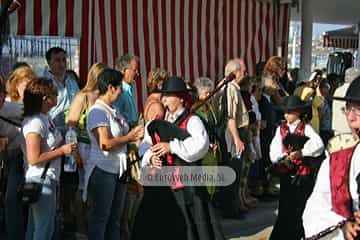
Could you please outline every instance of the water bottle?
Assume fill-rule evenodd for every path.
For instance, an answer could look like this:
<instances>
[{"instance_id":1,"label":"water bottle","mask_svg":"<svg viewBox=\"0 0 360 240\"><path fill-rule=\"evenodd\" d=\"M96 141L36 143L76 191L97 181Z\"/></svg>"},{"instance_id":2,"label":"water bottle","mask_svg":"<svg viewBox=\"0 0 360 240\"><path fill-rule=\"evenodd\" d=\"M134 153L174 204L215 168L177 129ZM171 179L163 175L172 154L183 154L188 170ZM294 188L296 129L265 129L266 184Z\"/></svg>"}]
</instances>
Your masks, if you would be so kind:
<instances>
[{"instance_id":1,"label":"water bottle","mask_svg":"<svg viewBox=\"0 0 360 240\"><path fill-rule=\"evenodd\" d=\"M240 162L242 154L238 152L236 152L232 154L232 159L237 160L239 160Z\"/></svg>"},{"instance_id":2,"label":"water bottle","mask_svg":"<svg viewBox=\"0 0 360 240\"><path fill-rule=\"evenodd\" d=\"M64 167L64 171L67 172L75 172L77 168L77 163L76 158L74 154L70 154L65 156ZM66 131L65 140L66 144L71 143L77 143L77 134L74 128L70 127L69 128L67 132Z\"/></svg>"}]
</instances>

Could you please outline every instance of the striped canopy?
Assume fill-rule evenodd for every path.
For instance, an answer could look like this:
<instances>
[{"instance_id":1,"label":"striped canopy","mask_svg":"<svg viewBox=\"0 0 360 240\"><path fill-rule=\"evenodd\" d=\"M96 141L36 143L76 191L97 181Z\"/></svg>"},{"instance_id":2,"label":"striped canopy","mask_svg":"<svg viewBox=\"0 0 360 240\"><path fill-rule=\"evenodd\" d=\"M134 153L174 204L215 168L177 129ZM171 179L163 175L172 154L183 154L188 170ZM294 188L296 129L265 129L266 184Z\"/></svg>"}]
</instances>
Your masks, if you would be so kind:
<instances>
[{"instance_id":1,"label":"striped canopy","mask_svg":"<svg viewBox=\"0 0 360 240\"><path fill-rule=\"evenodd\" d=\"M220 79L223 75L224 66L229 59L236 57L243 57L247 65L249 74L254 74L256 62L264 61L272 55L277 55L277 47L282 46L282 56L287 56L287 45L289 18L289 4L275 5L271 2L250 0L120 0L18 0L22 5L17 11L10 15L10 27L12 33L18 35L54 35L80 37L80 73L82 81L85 81L86 72L91 64L95 62L103 62L112 67L116 59L123 54L128 52L139 56L141 77L137 83L137 97L139 108L146 97L146 77L151 68L160 67L167 69L171 74L181 76L185 79L191 81L200 76L207 76L214 80Z\"/></svg>"},{"instance_id":2,"label":"striped canopy","mask_svg":"<svg viewBox=\"0 0 360 240\"><path fill-rule=\"evenodd\" d=\"M323 36L323 43L324 47L344 48L345 49L356 49L358 48L359 40L358 34L355 34L354 27L349 27L351 28L346 28L330 31L325 32Z\"/></svg>"}]
</instances>

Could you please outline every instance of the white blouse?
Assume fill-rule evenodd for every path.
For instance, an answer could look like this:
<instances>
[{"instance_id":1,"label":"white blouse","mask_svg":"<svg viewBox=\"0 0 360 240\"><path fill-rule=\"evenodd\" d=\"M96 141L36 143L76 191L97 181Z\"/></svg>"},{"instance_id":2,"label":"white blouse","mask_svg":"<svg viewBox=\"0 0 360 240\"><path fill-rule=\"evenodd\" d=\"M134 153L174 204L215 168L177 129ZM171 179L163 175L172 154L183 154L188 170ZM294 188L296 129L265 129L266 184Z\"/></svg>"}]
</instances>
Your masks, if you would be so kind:
<instances>
[{"instance_id":1,"label":"white blouse","mask_svg":"<svg viewBox=\"0 0 360 240\"><path fill-rule=\"evenodd\" d=\"M208 150L209 146L209 138L206 130L202 122L198 116L194 115L189 118L187 124L186 129L191 136L183 140L176 139L176 138L169 142L170 146L170 150L171 154L175 154L182 159L187 162L193 162L202 159L206 154ZM141 165L144 166L150 165L150 160L153 154L150 148L153 144L150 136L147 129L149 122L146 126L145 131L145 135L143 140L139 147L139 152L140 156L143 156ZM177 113L178 117L185 109L181 109L182 110Z\"/></svg>"},{"instance_id":2,"label":"white blouse","mask_svg":"<svg viewBox=\"0 0 360 240\"><path fill-rule=\"evenodd\" d=\"M36 115L27 117L24 120L22 126L22 131L23 139L21 143L21 147L23 152L23 156L25 164L26 173L25 177L27 181L39 181L42 174L44 170L46 163L36 164L32 165L28 163L26 156L27 151L25 141L26 136L31 133L35 133L41 135L40 148L40 153L49 152L60 146L63 139L59 131L57 130L47 114L41 113ZM60 176L61 164L61 159L62 158L58 157L50 160L50 164L46 174L48 176L52 179L58 181Z\"/></svg>"},{"instance_id":3,"label":"white blouse","mask_svg":"<svg viewBox=\"0 0 360 240\"><path fill-rule=\"evenodd\" d=\"M309 140L305 143L304 147L301 151L303 156L308 156L317 157L319 156L323 153L324 149L324 145L321 138L320 137L308 123L307 125L306 123L304 132L305 136L309 137ZM282 153L282 138L280 132L280 125L276 130L276 132L270 146L270 158L273 163L275 163L279 161L286 153ZM298 120L291 124L288 124L289 130L292 134L294 132L297 126L300 122L300 120Z\"/></svg>"}]
</instances>

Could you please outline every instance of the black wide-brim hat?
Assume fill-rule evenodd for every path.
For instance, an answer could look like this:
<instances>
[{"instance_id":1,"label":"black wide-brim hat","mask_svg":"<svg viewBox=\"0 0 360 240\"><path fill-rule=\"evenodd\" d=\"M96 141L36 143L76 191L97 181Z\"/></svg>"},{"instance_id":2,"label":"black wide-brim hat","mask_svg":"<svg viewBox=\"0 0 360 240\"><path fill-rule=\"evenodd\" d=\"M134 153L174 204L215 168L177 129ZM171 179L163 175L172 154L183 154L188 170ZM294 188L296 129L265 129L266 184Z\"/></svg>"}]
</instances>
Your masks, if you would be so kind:
<instances>
[{"instance_id":1,"label":"black wide-brim hat","mask_svg":"<svg viewBox=\"0 0 360 240\"><path fill-rule=\"evenodd\" d=\"M189 90L187 89L185 81L181 78L176 76L173 76L166 78L163 84L162 89L157 92L159 92L163 94L175 94L188 93Z\"/></svg>"},{"instance_id":2,"label":"black wide-brim hat","mask_svg":"<svg viewBox=\"0 0 360 240\"><path fill-rule=\"evenodd\" d=\"M352 81L349 87L346 92L345 96L343 97L333 97L333 99L338 100L350 102L360 102L360 77L357 77L356 79Z\"/></svg>"},{"instance_id":3,"label":"black wide-brim hat","mask_svg":"<svg viewBox=\"0 0 360 240\"><path fill-rule=\"evenodd\" d=\"M305 109L311 106L311 102L306 102L301 100L300 97L293 95L285 97L281 105L281 109L286 112L287 111L294 111L296 110Z\"/></svg>"}]
</instances>

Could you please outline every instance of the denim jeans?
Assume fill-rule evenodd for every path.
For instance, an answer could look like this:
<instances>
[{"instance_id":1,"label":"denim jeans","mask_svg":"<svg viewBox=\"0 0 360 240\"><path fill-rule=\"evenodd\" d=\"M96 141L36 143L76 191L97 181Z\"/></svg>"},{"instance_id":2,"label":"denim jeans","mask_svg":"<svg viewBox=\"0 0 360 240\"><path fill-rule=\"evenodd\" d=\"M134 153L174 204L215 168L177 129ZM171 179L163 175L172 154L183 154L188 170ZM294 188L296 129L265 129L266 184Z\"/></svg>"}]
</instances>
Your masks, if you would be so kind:
<instances>
[{"instance_id":1,"label":"denim jeans","mask_svg":"<svg viewBox=\"0 0 360 240\"><path fill-rule=\"evenodd\" d=\"M89 217L88 222L88 240L120 240L120 219L124 202L124 197L126 193L126 185L120 183L118 175L106 172L97 167L95 167L89 179L88 188Z\"/></svg>"},{"instance_id":2,"label":"denim jeans","mask_svg":"<svg viewBox=\"0 0 360 240\"><path fill-rule=\"evenodd\" d=\"M9 152L7 163L9 171L8 174L8 179L6 188L5 203L6 231L7 229L8 239L24 239L25 235L24 224L23 207L19 197L18 196L17 191L20 185L23 183L24 179L23 161L20 149Z\"/></svg>"},{"instance_id":3,"label":"denim jeans","mask_svg":"<svg viewBox=\"0 0 360 240\"><path fill-rule=\"evenodd\" d=\"M47 177L44 183L42 190L42 194L37 202L29 206L29 213L27 230L26 235L26 240L51 240L54 233L55 226L56 206L56 191L57 181L51 180Z\"/></svg>"}]
</instances>

